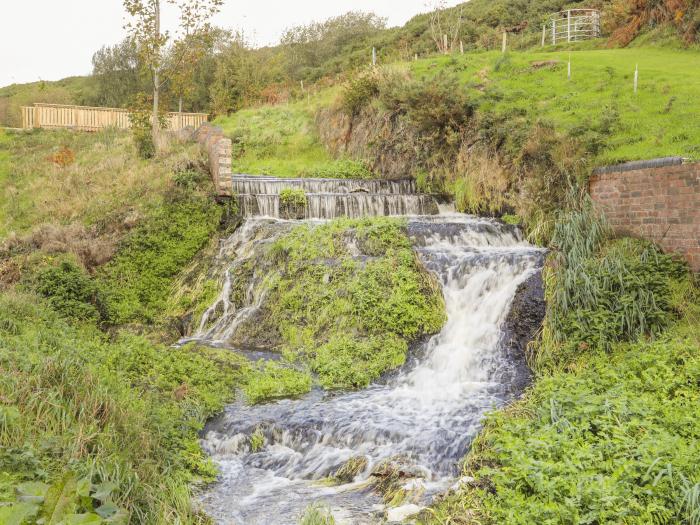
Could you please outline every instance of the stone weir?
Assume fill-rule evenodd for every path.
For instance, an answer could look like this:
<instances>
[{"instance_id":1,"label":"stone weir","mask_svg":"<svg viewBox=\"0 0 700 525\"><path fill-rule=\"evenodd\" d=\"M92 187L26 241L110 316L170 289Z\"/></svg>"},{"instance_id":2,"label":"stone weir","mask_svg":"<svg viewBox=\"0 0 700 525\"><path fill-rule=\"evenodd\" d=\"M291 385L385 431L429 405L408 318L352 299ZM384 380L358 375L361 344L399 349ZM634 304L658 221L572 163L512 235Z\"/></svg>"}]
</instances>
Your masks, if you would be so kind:
<instances>
[{"instance_id":1,"label":"stone weir","mask_svg":"<svg viewBox=\"0 0 700 525\"><path fill-rule=\"evenodd\" d=\"M417 215L433 215L438 213L437 201L431 195L419 194L414 181L410 179L396 180L385 180L377 179L365 180L357 179L277 178L265 176L235 175L232 179L233 197L241 214L246 217L261 216L288 219L330 219L338 217L347 217L354 218L370 216Z\"/></svg>"}]
</instances>

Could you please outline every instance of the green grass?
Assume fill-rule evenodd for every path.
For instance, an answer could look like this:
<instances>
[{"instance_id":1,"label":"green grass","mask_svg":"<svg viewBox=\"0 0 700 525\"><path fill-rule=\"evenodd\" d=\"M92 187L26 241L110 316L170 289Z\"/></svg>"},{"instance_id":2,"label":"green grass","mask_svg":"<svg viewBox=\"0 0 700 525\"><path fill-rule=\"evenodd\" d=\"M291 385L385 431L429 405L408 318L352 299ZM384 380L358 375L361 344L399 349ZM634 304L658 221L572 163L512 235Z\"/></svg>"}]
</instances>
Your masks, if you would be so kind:
<instances>
[{"instance_id":1,"label":"green grass","mask_svg":"<svg viewBox=\"0 0 700 525\"><path fill-rule=\"evenodd\" d=\"M410 66L415 76L430 76L439 71L453 71L467 87L468 94L479 102L479 111L503 117L515 128L530 125L539 119L553 122L557 130L576 136L594 131L598 136L590 138L602 141L594 163L601 164L674 155L700 159L700 122L686 115L700 112L700 71L697 66L700 56L698 50L677 50L642 47L629 49L571 51L572 79L567 81L567 63L570 52L512 52L504 56L496 52L475 53L421 60ZM554 67L532 68L532 61L559 61ZM639 67L639 89L636 96L633 91L633 77L636 63Z\"/></svg>"},{"instance_id":2,"label":"green grass","mask_svg":"<svg viewBox=\"0 0 700 525\"><path fill-rule=\"evenodd\" d=\"M12 233L24 236L46 222L60 227L76 223L104 230L124 229L148 207L160 202L171 183L174 175L190 162L198 163L201 155L196 144L174 144L165 157L147 161L137 158L130 134L109 129L98 133L76 133L69 131L39 131L28 132L2 132L0 138L0 241ZM56 165L52 159L64 147L73 153L74 161L63 167Z\"/></svg>"},{"instance_id":3,"label":"green grass","mask_svg":"<svg viewBox=\"0 0 700 525\"><path fill-rule=\"evenodd\" d=\"M393 71L409 71L417 79L444 73L455 74L464 87L467 97L475 104L479 133L496 140L500 155L511 161L518 158L536 123L550 123L556 133L579 140L584 145L586 160L593 166L672 155L700 160L700 122L686 116L700 112L700 71L697 67L700 51L657 47L637 47L626 49L591 49L591 45L583 43L570 50L514 51L504 55L499 52L474 52L429 58L390 66ZM347 159L333 160L319 138L315 118L319 109L331 106L339 91L334 87L307 101L245 109L229 117L221 117L216 121L236 143L235 171L282 176L370 176L358 166L343 167ZM636 95L633 91L634 67L639 64L639 88ZM532 62L557 61L553 66L534 68ZM567 63L571 54L572 78L567 80Z\"/></svg>"},{"instance_id":4,"label":"green grass","mask_svg":"<svg viewBox=\"0 0 700 525\"><path fill-rule=\"evenodd\" d=\"M226 134L234 139L234 172L292 177L298 176L304 172L327 166L332 160L321 144L315 131L314 113L317 106L304 101L276 106L267 106L242 110L229 117L218 117L214 123L222 128Z\"/></svg>"},{"instance_id":5,"label":"green grass","mask_svg":"<svg viewBox=\"0 0 700 525\"><path fill-rule=\"evenodd\" d=\"M329 103L335 93L335 89L329 89L309 100L273 106L264 106L242 110L228 117L219 117L214 121L234 142L233 172L251 174L270 175L282 177L320 177L369 178L371 174L363 164L347 159L333 159L326 149L321 143L316 129L315 116L319 108Z\"/></svg>"},{"instance_id":6,"label":"green grass","mask_svg":"<svg viewBox=\"0 0 700 525\"><path fill-rule=\"evenodd\" d=\"M198 433L205 420L229 401L246 365L244 360L231 353L187 347L175 349L153 344L142 337L120 331L109 338L90 324L72 325L33 295L7 293L0 296L0 474L0 501L16 501L21 483L32 481L59 486L67 471L95 485L110 485L110 502L130 514L132 523L192 523L198 521L189 501L190 483L203 479L210 480L215 473L211 463L198 446ZM76 509L94 506L78 494L69 496L69 506Z\"/></svg>"}]
</instances>

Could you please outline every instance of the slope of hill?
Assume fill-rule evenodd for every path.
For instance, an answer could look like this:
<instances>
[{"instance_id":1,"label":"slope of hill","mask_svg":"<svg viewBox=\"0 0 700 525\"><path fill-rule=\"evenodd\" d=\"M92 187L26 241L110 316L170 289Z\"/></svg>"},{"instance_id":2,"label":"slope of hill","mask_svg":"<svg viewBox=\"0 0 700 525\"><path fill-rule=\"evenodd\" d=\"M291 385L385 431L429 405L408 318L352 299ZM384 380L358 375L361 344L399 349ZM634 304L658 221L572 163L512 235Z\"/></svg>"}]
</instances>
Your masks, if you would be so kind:
<instances>
[{"instance_id":1,"label":"slope of hill","mask_svg":"<svg viewBox=\"0 0 700 525\"><path fill-rule=\"evenodd\" d=\"M20 107L37 103L69 104L90 105L94 99L96 89L94 79L89 77L71 77L56 81L42 81L24 84L15 84L0 88L0 126L11 127L21 127Z\"/></svg>"}]
</instances>

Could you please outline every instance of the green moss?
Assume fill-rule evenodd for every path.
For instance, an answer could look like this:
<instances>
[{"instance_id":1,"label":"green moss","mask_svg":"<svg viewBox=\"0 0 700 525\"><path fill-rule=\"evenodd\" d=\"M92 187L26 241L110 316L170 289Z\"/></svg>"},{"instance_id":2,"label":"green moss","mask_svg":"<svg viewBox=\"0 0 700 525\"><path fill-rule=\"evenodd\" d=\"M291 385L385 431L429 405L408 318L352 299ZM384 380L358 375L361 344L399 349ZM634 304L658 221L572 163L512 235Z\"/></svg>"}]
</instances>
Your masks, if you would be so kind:
<instances>
[{"instance_id":1,"label":"green moss","mask_svg":"<svg viewBox=\"0 0 700 525\"><path fill-rule=\"evenodd\" d=\"M311 377L308 372L300 371L273 361L265 361L254 367L247 373L244 391L247 400L253 404L280 398L297 397L310 391L311 387Z\"/></svg>"},{"instance_id":2,"label":"green moss","mask_svg":"<svg viewBox=\"0 0 700 525\"><path fill-rule=\"evenodd\" d=\"M433 278L421 266L410 246L403 220L383 219L338 220L320 225L303 224L298 226L270 246L269 257L275 261L277 278L270 280L272 287L266 303L268 319L278 327L288 353L299 359L308 360L325 388L357 388L366 386L382 373L400 366L404 362L409 342L423 335L439 331L445 318L441 293ZM360 254L350 252L349 244L353 244Z\"/></svg>"},{"instance_id":3,"label":"green moss","mask_svg":"<svg viewBox=\"0 0 700 525\"><path fill-rule=\"evenodd\" d=\"M303 189L299 188L285 188L280 191L280 204L288 206L305 206L307 202L306 194Z\"/></svg>"}]
</instances>

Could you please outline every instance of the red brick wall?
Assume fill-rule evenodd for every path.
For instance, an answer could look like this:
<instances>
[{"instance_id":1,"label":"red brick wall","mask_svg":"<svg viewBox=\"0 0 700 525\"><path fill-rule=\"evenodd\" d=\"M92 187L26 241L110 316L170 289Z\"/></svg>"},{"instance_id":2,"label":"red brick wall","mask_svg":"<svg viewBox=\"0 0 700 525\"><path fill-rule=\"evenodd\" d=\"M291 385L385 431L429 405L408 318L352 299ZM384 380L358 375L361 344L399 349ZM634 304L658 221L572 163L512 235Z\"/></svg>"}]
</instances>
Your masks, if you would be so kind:
<instances>
[{"instance_id":1,"label":"red brick wall","mask_svg":"<svg viewBox=\"0 0 700 525\"><path fill-rule=\"evenodd\" d=\"M694 271L700 272L700 163L670 166L596 175L590 179L590 192L593 199L605 214L617 233L646 238L657 243L666 251L677 252L685 256Z\"/></svg>"}]
</instances>

